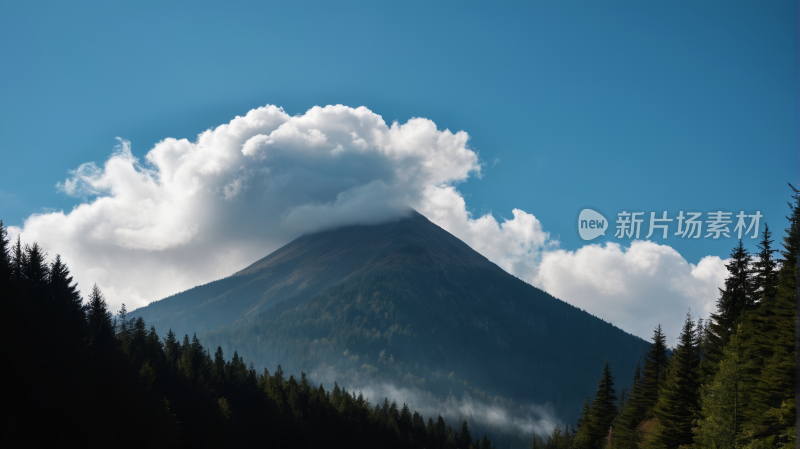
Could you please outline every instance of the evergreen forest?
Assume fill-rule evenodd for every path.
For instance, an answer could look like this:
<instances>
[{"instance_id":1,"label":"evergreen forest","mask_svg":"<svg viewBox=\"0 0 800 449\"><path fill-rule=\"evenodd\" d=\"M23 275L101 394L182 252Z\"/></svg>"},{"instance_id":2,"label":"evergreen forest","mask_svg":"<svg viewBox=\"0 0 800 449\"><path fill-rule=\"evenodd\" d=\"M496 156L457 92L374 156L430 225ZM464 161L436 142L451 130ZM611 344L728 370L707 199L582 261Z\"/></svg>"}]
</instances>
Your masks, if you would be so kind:
<instances>
[{"instance_id":1,"label":"evergreen forest","mask_svg":"<svg viewBox=\"0 0 800 449\"><path fill-rule=\"evenodd\" d=\"M617 392L611 365L606 361L594 398L587 397L575 427L557 425L550 435L534 435L532 445L535 449L652 448L753 448L796 448L796 405L795 398L796 364L797 272L800 253L800 191L790 184L793 192L788 225L779 250L767 223L763 228L755 254L749 253L740 242L732 249L727 266L729 276L719 294L715 312L705 319L693 317L688 311L676 348L669 350L660 325L655 329L650 347L640 361L627 388Z\"/></svg>"},{"instance_id":2,"label":"evergreen forest","mask_svg":"<svg viewBox=\"0 0 800 449\"><path fill-rule=\"evenodd\" d=\"M129 317L124 307L114 316L109 310L103 294L95 284L85 302L59 254L49 261L46 251L37 244L11 243L0 219L0 291L13 319L39 322L37 332L18 332L13 336L20 340L10 354L12 391L9 396L6 440L30 447L272 447L312 448L328 446L362 448L494 448L487 435L473 437L466 420L453 427L441 417L427 417L388 400L373 405L362 396L335 385L331 388L311 385L305 374L287 377L280 366L273 372L258 372L235 352L228 360L219 346L213 354L194 336L176 336L171 330L163 340L142 318Z\"/></svg>"}]
</instances>

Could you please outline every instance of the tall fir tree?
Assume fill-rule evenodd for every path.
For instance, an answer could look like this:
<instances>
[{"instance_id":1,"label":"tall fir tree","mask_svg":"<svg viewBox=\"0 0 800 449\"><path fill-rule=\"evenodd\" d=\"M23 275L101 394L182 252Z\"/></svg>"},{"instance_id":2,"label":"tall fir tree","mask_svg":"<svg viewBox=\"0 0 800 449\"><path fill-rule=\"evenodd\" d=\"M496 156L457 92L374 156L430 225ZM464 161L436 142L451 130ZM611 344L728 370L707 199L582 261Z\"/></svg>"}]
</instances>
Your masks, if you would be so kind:
<instances>
[{"instance_id":1,"label":"tall fir tree","mask_svg":"<svg viewBox=\"0 0 800 449\"><path fill-rule=\"evenodd\" d=\"M61 259L60 255L56 255L55 260L51 263L49 271L49 286L59 318L70 323L68 326L73 326L82 332L82 328L85 324L85 318L84 309L81 296L67 266Z\"/></svg>"},{"instance_id":2,"label":"tall fir tree","mask_svg":"<svg viewBox=\"0 0 800 449\"><path fill-rule=\"evenodd\" d=\"M728 344L724 349L718 368L712 380L704 384L700 388L699 402L701 409L701 415L693 439L695 448L706 448L735 447L744 420L742 410L750 396L744 381L746 360L744 358L739 336L734 334Z\"/></svg>"},{"instance_id":3,"label":"tall fir tree","mask_svg":"<svg viewBox=\"0 0 800 449\"><path fill-rule=\"evenodd\" d=\"M556 424L550 436L549 436L545 447L548 449L572 449L573 445L573 439L568 423L562 431L560 424Z\"/></svg>"},{"instance_id":4,"label":"tall fir tree","mask_svg":"<svg viewBox=\"0 0 800 449\"><path fill-rule=\"evenodd\" d=\"M24 286L23 266L25 265L25 253L22 245L20 236L17 234L17 241L13 246L10 253L11 271L11 278L12 288L16 289L19 293Z\"/></svg>"},{"instance_id":5,"label":"tall fir tree","mask_svg":"<svg viewBox=\"0 0 800 449\"><path fill-rule=\"evenodd\" d=\"M692 444L692 432L693 422L697 419L698 405L699 371L700 357L697 344L695 324L691 313L687 312L686 318L679 339L679 343L671 358L668 374L660 393L658 402L654 411L659 420L659 430L656 436L656 443L671 448Z\"/></svg>"},{"instance_id":6,"label":"tall fir tree","mask_svg":"<svg viewBox=\"0 0 800 449\"><path fill-rule=\"evenodd\" d=\"M650 412L657 402L661 385L666 377L666 373L669 362L665 336L659 323L654 332L653 338L653 342L645 355L645 359L643 373L643 385L641 389L640 404L645 414L649 416Z\"/></svg>"},{"instance_id":7,"label":"tall fir tree","mask_svg":"<svg viewBox=\"0 0 800 449\"><path fill-rule=\"evenodd\" d=\"M792 196L793 202L788 203L791 211L789 216L785 217L789 220L789 226L786 230L786 235L784 236L782 245L784 249L780 251L783 259L783 264L790 263L798 266L798 258L800 255L800 190L789 184L793 192Z\"/></svg>"},{"instance_id":8,"label":"tall fir tree","mask_svg":"<svg viewBox=\"0 0 800 449\"><path fill-rule=\"evenodd\" d=\"M9 243L7 231L1 218L0 221L0 290L7 302L11 303L11 274L12 270Z\"/></svg>"},{"instance_id":9,"label":"tall fir tree","mask_svg":"<svg viewBox=\"0 0 800 449\"><path fill-rule=\"evenodd\" d=\"M641 375L641 361L640 359L635 371L630 392L627 400L623 402L618 416L614 423L614 437L612 444L614 448L629 448L638 447L639 441L638 425L644 420L645 415L645 411L641 397L643 386L643 381Z\"/></svg>"},{"instance_id":10,"label":"tall fir tree","mask_svg":"<svg viewBox=\"0 0 800 449\"><path fill-rule=\"evenodd\" d=\"M616 405L616 399L612 372L607 358L602 375L598 382L598 389L595 397L592 403L590 418L592 422L592 427L591 440L597 446L604 447L603 443L609 433L618 412Z\"/></svg>"},{"instance_id":11,"label":"tall fir tree","mask_svg":"<svg viewBox=\"0 0 800 449\"><path fill-rule=\"evenodd\" d=\"M549 449L549 446L540 435L539 435L535 433L534 432L531 444L531 449Z\"/></svg>"},{"instance_id":12,"label":"tall fir tree","mask_svg":"<svg viewBox=\"0 0 800 449\"><path fill-rule=\"evenodd\" d=\"M598 381L598 389L590 406L588 396L578 423L578 431L575 437L574 444L575 449L593 449L603 447L610 430L612 424L617 416L616 399L612 374L609 362L607 358L603 373Z\"/></svg>"},{"instance_id":13,"label":"tall fir tree","mask_svg":"<svg viewBox=\"0 0 800 449\"><path fill-rule=\"evenodd\" d=\"M50 289L48 284L49 274L49 268L46 261L47 255L44 251L36 242L31 245L26 245L24 249L25 254L21 266L22 275L25 292L23 300L27 302L26 306L31 307L38 313L42 313L44 307L50 306Z\"/></svg>"},{"instance_id":14,"label":"tall fir tree","mask_svg":"<svg viewBox=\"0 0 800 449\"><path fill-rule=\"evenodd\" d=\"M786 433L787 429L776 416L781 414L785 404L794 400L798 380L796 375L797 315L798 309L797 294L797 261L800 254L800 192L791 184L793 202L789 203L792 212L787 218L789 222L783 241L782 261L778 274L778 282L775 294L763 304L753 318L751 327L753 338L741 341L749 363L745 372L750 375L753 393L747 412L746 431L759 438L770 438Z\"/></svg>"},{"instance_id":15,"label":"tall fir tree","mask_svg":"<svg viewBox=\"0 0 800 449\"><path fill-rule=\"evenodd\" d=\"M58 339L52 342L52 348L55 352L54 361L60 365L74 371L79 363L83 363L86 329L86 318L80 294L67 267L58 254L50 265L48 283L50 295L46 310L42 316L43 320L50 322L49 326L52 332L58 335Z\"/></svg>"},{"instance_id":16,"label":"tall fir tree","mask_svg":"<svg viewBox=\"0 0 800 449\"><path fill-rule=\"evenodd\" d=\"M757 259L754 263L753 289L757 301L762 303L774 297L777 292L778 282L778 264L774 254L778 251L772 247L771 233L767 224L765 223L761 239L758 244L758 252L756 255Z\"/></svg>"},{"instance_id":17,"label":"tall fir tree","mask_svg":"<svg viewBox=\"0 0 800 449\"><path fill-rule=\"evenodd\" d=\"M110 357L115 346L116 337L112 320L112 316L108 309L107 304L103 295L96 283L93 287L88 299L87 310L87 347L91 356L97 359L106 359Z\"/></svg>"},{"instance_id":18,"label":"tall fir tree","mask_svg":"<svg viewBox=\"0 0 800 449\"><path fill-rule=\"evenodd\" d=\"M751 265L752 259L740 240L730 255L730 262L726 265L728 276L724 284L724 288L719 289L719 296L716 306L716 311L710 315L710 332L707 336L708 342L707 346L708 351L705 357L708 362L704 369L706 375L714 370L721 356L724 347L730 339L734 331L746 312L754 309L755 303L754 285Z\"/></svg>"},{"instance_id":19,"label":"tall fir tree","mask_svg":"<svg viewBox=\"0 0 800 449\"><path fill-rule=\"evenodd\" d=\"M468 448L472 442L471 434L467 420L463 420L459 431L456 440L458 448ZM404 410L407 410L407 405L406 407L404 403ZM402 413L401 415L401 423L402 421Z\"/></svg>"},{"instance_id":20,"label":"tall fir tree","mask_svg":"<svg viewBox=\"0 0 800 449\"><path fill-rule=\"evenodd\" d=\"M587 396L584 403L580 416L577 423L577 430L573 444L575 449L589 449L593 448L591 440L592 431L591 408L591 403L589 397Z\"/></svg>"},{"instance_id":21,"label":"tall fir tree","mask_svg":"<svg viewBox=\"0 0 800 449\"><path fill-rule=\"evenodd\" d=\"M771 234L766 223L761 240L758 245L759 251L757 255L759 260L754 263L754 283L756 294L759 298L758 306L752 313L747 316L740 327L743 334L741 340L745 358L751 362L747 366L745 375L749 382L756 382L761 375L761 371L768 360L772 358L776 350L776 342L781 341L782 334L787 329L783 329L781 323L785 323L793 315L794 303L786 303L786 297L778 298L778 294L780 282L780 272L774 255L777 251L772 248ZM768 394L763 391L764 395L754 395L753 406L748 411L751 422L756 417L751 415L762 415L765 410L769 408L764 400ZM768 389L775 386L771 385Z\"/></svg>"}]
</instances>

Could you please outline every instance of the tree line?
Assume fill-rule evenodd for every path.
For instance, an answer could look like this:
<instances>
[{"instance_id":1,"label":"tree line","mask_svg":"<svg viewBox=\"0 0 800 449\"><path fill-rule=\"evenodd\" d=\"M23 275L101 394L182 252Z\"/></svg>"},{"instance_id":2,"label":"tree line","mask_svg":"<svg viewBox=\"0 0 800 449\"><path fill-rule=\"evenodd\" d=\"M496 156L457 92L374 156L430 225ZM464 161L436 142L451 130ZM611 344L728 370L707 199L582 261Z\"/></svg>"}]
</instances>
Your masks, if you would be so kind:
<instances>
[{"instance_id":1,"label":"tree line","mask_svg":"<svg viewBox=\"0 0 800 449\"><path fill-rule=\"evenodd\" d=\"M455 429L441 417L427 418L387 399L373 406L365 397L335 385L332 389L311 385L305 374L287 377L279 365L274 372L257 372L252 364L247 365L237 352L227 361L220 346L212 355L195 336L179 338L171 330L163 340L142 318L129 318L124 306L115 317L109 310L103 294L95 284L84 302L65 262L57 254L52 261L38 244L23 245L19 237L12 245L0 219L0 290L9 320L20 324L8 327L9 361L4 365L11 378L7 439L36 447L79 445L86 447L323 447L449 448L493 449L487 435L473 440L467 420Z\"/></svg>"},{"instance_id":2,"label":"tree line","mask_svg":"<svg viewBox=\"0 0 800 449\"><path fill-rule=\"evenodd\" d=\"M548 437L534 436L533 447L537 449L652 448L795 448L796 415L794 386L796 371L797 268L800 251L800 191L790 184L793 191L789 221L780 252L775 248L770 229L765 223L755 254L750 254L739 241L730 254L727 280L720 290L715 312L706 319L694 320L691 311L687 314L676 348L670 351L660 325L655 329L652 344L635 370L630 389L624 388L617 398L610 364L606 362L594 399L587 397L577 427L556 427Z\"/></svg>"}]
</instances>

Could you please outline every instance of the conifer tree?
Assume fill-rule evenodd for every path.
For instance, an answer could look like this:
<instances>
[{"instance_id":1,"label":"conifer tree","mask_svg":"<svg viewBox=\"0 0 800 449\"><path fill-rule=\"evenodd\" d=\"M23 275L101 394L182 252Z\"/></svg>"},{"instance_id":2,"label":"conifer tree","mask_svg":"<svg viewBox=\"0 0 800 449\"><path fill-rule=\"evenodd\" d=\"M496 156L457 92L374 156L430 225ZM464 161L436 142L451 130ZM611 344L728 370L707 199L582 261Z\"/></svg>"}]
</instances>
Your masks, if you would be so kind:
<instances>
[{"instance_id":1,"label":"conifer tree","mask_svg":"<svg viewBox=\"0 0 800 449\"><path fill-rule=\"evenodd\" d=\"M654 413L659 419L659 431L656 437L657 443L669 447L675 447L691 444L693 435L692 431L693 421L697 418L698 404L699 372L699 354L697 346L695 324L690 312L688 312L679 339L678 346L672 356L667 378L664 384Z\"/></svg>"},{"instance_id":2,"label":"conifer tree","mask_svg":"<svg viewBox=\"0 0 800 449\"><path fill-rule=\"evenodd\" d=\"M788 303L782 298L777 298L779 288L780 278L776 260L773 255L777 251L771 248L770 229L766 225L759 243L758 261L754 263L754 286L759 300L757 308L747 316L740 328L743 333L741 340L746 359L750 361L747 369L746 376L752 384L759 377L767 359L773 358L776 348L776 342L781 341L781 323L786 321L793 313L794 305ZM754 400L756 407L752 408L749 413L760 415L766 410L766 403L759 404L764 396L755 395Z\"/></svg>"},{"instance_id":3,"label":"conifer tree","mask_svg":"<svg viewBox=\"0 0 800 449\"><path fill-rule=\"evenodd\" d=\"M653 342L645 356L645 360L643 372L643 382L639 404L644 411L648 414L657 401L661 384L666 376L666 372L669 362L667 354L666 339L659 324L654 332L653 338Z\"/></svg>"},{"instance_id":4,"label":"conifer tree","mask_svg":"<svg viewBox=\"0 0 800 449\"><path fill-rule=\"evenodd\" d=\"M705 322L702 317L699 317L697 322L696 329L698 350L700 354L702 361L707 339L706 331Z\"/></svg>"},{"instance_id":5,"label":"conifer tree","mask_svg":"<svg viewBox=\"0 0 800 449\"><path fill-rule=\"evenodd\" d=\"M782 262L778 274L778 283L775 295L767 300L759 309L753 318L753 329L748 335L749 339L740 339L747 362L745 372L753 392L746 413L747 422L745 427L748 433L761 438L775 437L786 432L786 428L776 416L783 414L784 403L794 401L796 376L796 324L798 303L797 298L797 258L800 252L800 193L792 185L794 203L789 203L792 209L783 243Z\"/></svg>"},{"instance_id":6,"label":"conifer tree","mask_svg":"<svg viewBox=\"0 0 800 449\"><path fill-rule=\"evenodd\" d=\"M591 440L595 445L599 445L607 437L612 424L617 416L618 411L615 403L617 398L615 395L614 384L609 361L607 360L601 377L598 381L598 389L595 398L592 403L590 417L592 422L591 429Z\"/></svg>"},{"instance_id":7,"label":"conifer tree","mask_svg":"<svg viewBox=\"0 0 800 449\"><path fill-rule=\"evenodd\" d=\"M467 421L463 420L461 424L460 430L458 434L458 438L456 440L458 448L467 448L472 442L470 430Z\"/></svg>"},{"instance_id":8,"label":"conifer tree","mask_svg":"<svg viewBox=\"0 0 800 449\"><path fill-rule=\"evenodd\" d=\"M18 234L16 243L12 248L10 256L11 264L11 282L13 287L19 291L24 287L23 283L24 279L23 272L23 267L26 263L25 258L25 253L22 246L20 237Z\"/></svg>"},{"instance_id":9,"label":"conifer tree","mask_svg":"<svg viewBox=\"0 0 800 449\"><path fill-rule=\"evenodd\" d=\"M62 262L60 255L56 255L55 260L50 264L48 283L50 294L50 300L47 306L48 312L44 318L50 320L52 324L52 330L60 337L54 343L60 365L66 366L82 362L80 355L83 355L84 341L86 330L86 317L80 294L66 265Z\"/></svg>"},{"instance_id":10,"label":"conifer tree","mask_svg":"<svg viewBox=\"0 0 800 449\"><path fill-rule=\"evenodd\" d=\"M713 335L718 340L720 345L726 344L734 330L737 323L744 313L752 308L754 304L754 286L751 267L751 257L740 240L730 255L731 260L726 266L728 273L728 277L725 282L724 289L720 289L720 296L717 302L717 312L711 314L712 323L711 327Z\"/></svg>"},{"instance_id":11,"label":"conifer tree","mask_svg":"<svg viewBox=\"0 0 800 449\"><path fill-rule=\"evenodd\" d=\"M618 417L614 425L614 440L612 440L613 446L620 448L638 447L639 438L638 435L638 428L639 424L644 418L645 411L641 397L642 393L643 383L641 376L641 360L637 365L634 375L630 393L627 401L624 401Z\"/></svg>"},{"instance_id":12,"label":"conifer tree","mask_svg":"<svg viewBox=\"0 0 800 449\"><path fill-rule=\"evenodd\" d=\"M777 293L778 281L777 261L773 255L778 251L772 247L771 233L767 224L765 222L761 240L757 245L759 250L756 255L758 259L754 264L753 288L758 301L762 303L773 297Z\"/></svg>"},{"instance_id":13,"label":"conifer tree","mask_svg":"<svg viewBox=\"0 0 800 449\"><path fill-rule=\"evenodd\" d=\"M46 262L46 255L43 250L36 242L31 245L26 245L24 251L25 255L22 261L21 269L25 294L23 300L28 302L27 306L32 307L40 312L43 307L48 307L52 305L50 290L48 283L49 273L49 268Z\"/></svg>"},{"instance_id":14,"label":"conifer tree","mask_svg":"<svg viewBox=\"0 0 800 449\"><path fill-rule=\"evenodd\" d=\"M443 447L448 437L447 427L444 420L440 414L433 426L433 432L431 438L434 443L435 447Z\"/></svg>"},{"instance_id":15,"label":"conifer tree","mask_svg":"<svg viewBox=\"0 0 800 449\"><path fill-rule=\"evenodd\" d=\"M106 301L98 286L94 284L88 299L87 310L87 346L91 356L98 358L105 358L109 357L115 345L115 336L111 314L108 310Z\"/></svg>"},{"instance_id":16,"label":"conifer tree","mask_svg":"<svg viewBox=\"0 0 800 449\"><path fill-rule=\"evenodd\" d=\"M213 372L212 379L219 384L224 383L226 376L227 367L222 348L219 345L214 356Z\"/></svg>"},{"instance_id":17,"label":"conifer tree","mask_svg":"<svg viewBox=\"0 0 800 449\"><path fill-rule=\"evenodd\" d=\"M33 245L25 245L21 266L22 283L18 292L18 313L25 315L30 314L37 317L43 327L53 330L60 326L48 281L49 277L49 270L44 250L35 242ZM43 347L48 344L46 334L41 332L35 332L31 335L34 347Z\"/></svg>"},{"instance_id":18,"label":"conifer tree","mask_svg":"<svg viewBox=\"0 0 800 449\"><path fill-rule=\"evenodd\" d=\"M789 184L793 192L792 198L794 202L788 202L791 211L790 215L786 217L790 222L789 226L786 230L786 235L784 236L782 245L784 249L780 251L783 258L783 264L791 263L797 266L798 262L798 256L800 256L800 190Z\"/></svg>"},{"instance_id":19,"label":"conifer tree","mask_svg":"<svg viewBox=\"0 0 800 449\"><path fill-rule=\"evenodd\" d=\"M726 266L728 275L723 288L719 289L719 296L716 306L716 311L712 313L708 321L709 331L706 336L706 349L701 370L701 374L704 379L710 377L715 372L725 346L738 326L742 321L746 312L755 309L755 285L752 276L751 257L740 240L730 255L730 261Z\"/></svg>"},{"instance_id":20,"label":"conifer tree","mask_svg":"<svg viewBox=\"0 0 800 449\"><path fill-rule=\"evenodd\" d=\"M77 288L77 283L73 283L73 279L68 268L62 261L60 255L57 254L49 269L49 281L51 292L59 307L61 313L68 313L71 319L83 313L82 300L80 293Z\"/></svg>"},{"instance_id":21,"label":"conifer tree","mask_svg":"<svg viewBox=\"0 0 800 449\"><path fill-rule=\"evenodd\" d=\"M593 447L591 440L591 436L593 432L591 416L592 415L591 404L588 396L587 396L577 423L577 431L574 442L575 449L588 449Z\"/></svg>"},{"instance_id":22,"label":"conifer tree","mask_svg":"<svg viewBox=\"0 0 800 449\"><path fill-rule=\"evenodd\" d=\"M712 381L700 387L700 402L702 419L698 420L698 428L694 437L695 447L704 448L734 447L737 436L740 432L743 420L742 409L749 399L749 395L744 382L744 362L739 336L733 334L729 343L724 349L717 371Z\"/></svg>"},{"instance_id":23,"label":"conifer tree","mask_svg":"<svg viewBox=\"0 0 800 449\"><path fill-rule=\"evenodd\" d=\"M7 301L10 301L11 295L11 274L12 270L11 263L11 258L9 252L9 242L6 229L4 226L2 219L0 219L0 290Z\"/></svg>"},{"instance_id":24,"label":"conifer tree","mask_svg":"<svg viewBox=\"0 0 800 449\"><path fill-rule=\"evenodd\" d=\"M180 351L181 347L180 342L178 342L175 334L170 328L167 335L165 340L164 345L165 356L168 362L175 364L180 357Z\"/></svg>"},{"instance_id":25,"label":"conifer tree","mask_svg":"<svg viewBox=\"0 0 800 449\"><path fill-rule=\"evenodd\" d=\"M545 447L548 449L572 449L572 436L571 436L568 423L562 431L560 424L557 423L547 441Z\"/></svg>"},{"instance_id":26,"label":"conifer tree","mask_svg":"<svg viewBox=\"0 0 800 449\"><path fill-rule=\"evenodd\" d=\"M545 442L542 437L535 433L534 432L531 445L531 449L548 449L548 445Z\"/></svg>"}]
</instances>

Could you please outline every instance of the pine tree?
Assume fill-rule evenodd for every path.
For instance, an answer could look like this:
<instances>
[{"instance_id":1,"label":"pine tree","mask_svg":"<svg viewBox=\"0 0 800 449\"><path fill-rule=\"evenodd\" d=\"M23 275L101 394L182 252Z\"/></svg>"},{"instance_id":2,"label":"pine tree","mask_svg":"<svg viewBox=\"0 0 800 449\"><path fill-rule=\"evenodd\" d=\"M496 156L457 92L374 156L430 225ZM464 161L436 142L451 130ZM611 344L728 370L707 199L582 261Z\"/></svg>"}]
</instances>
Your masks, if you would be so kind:
<instances>
[{"instance_id":1,"label":"pine tree","mask_svg":"<svg viewBox=\"0 0 800 449\"><path fill-rule=\"evenodd\" d=\"M21 266L22 283L18 292L19 303L18 307L19 313L25 315L36 316L41 326L51 331L61 327L49 285L49 269L44 251L37 243L31 245L25 245ZM43 332L36 332L31 336L35 347L42 347L47 344L47 334Z\"/></svg>"},{"instance_id":2,"label":"pine tree","mask_svg":"<svg viewBox=\"0 0 800 449\"><path fill-rule=\"evenodd\" d=\"M751 321L747 337L740 340L745 354L745 358L749 363L745 365L745 374L753 393L746 409L746 431L756 437L766 438L786 433L786 428L776 416L782 415L785 401L793 402L794 398L796 375L796 350L797 288L797 262L800 240L800 194L792 185L794 204L790 203L793 211L788 218L790 222L784 238L782 254L784 258L778 273L778 283L774 296L765 300Z\"/></svg>"},{"instance_id":3,"label":"pine tree","mask_svg":"<svg viewBox=\"0 0 800 449\"><path fill-rule=\"evenodd\" d=\"M590 400L588 395L587 395L579 418L577 424L577 430L580 432L585 430L583 429L587 429L584 433L588 432L590 426L591 404Z\"/></svg>"},{"instance_id":4,"label":"pine tree","mask_svg":"<svg viewBox=\"0 0 800 449\"><path fill-rule=\"evenodd\" d=\"M711 314L710 321L710 331L707 336L708 342L707 364L704 368L704 375L706 376L715 369L724 348L746 312L754 309L755 303L754 283L752 278L751 257L740 240L730 255L731 260L726 266L728 273L728 277L725 281L724 289L720 289L720 294L717 304L717 311Z\"/></svg>"},{"instance_id":5,"label":"pine tree","mask_svg":"<svg viewBox=\"0 0 800 449\"><path fill-rule=\"evenodd\" d=\"M433 426L433 432L430 439L434 442L434 446L439 447L443 447L447 440L448 436L447 427L443 418L440 414Z\"/></svg>"},{"instance_id":6,"label":"pine tree","mask_svg":"<svg viewBox=\"0 0 800 449\"><path fill-rule=\"evenodd\" d=\"M667 354L666 339L659 324L654 332L653 338L653 342L645 356L645 360L643 372L643 385L641 389L641 397L639 405L647 414L654 407L658 399L659 390L662 383L666 376L666 372L669 362Z\"/></svg>"},{"instance_id":7,"label":"pine tree","mask_svg":"<svg viewBox=\"0 0 800 449\"><path fill-rule=\"evenodd\" d=\"M570 433L569 427L568 423L562 431L560 424L556 424L551 435L549 436L545 447L548 449L572 449L572 437Z\"/></svg>"},{"instance_id":8,"label":"pine tree","mask_svg":"<svg viewBox=\"0 0 800 449\"><path fill-rule=\"evenodd\" d=\"M789 202L788 204L791 210L790 216L785 217L789 220L790 224L786 231L786 235L784 236L782 245L784 248L781 252L783 259L782 261L784 265L788 263L798 266L798 258L800 255L800 190L789 184L793 192L792 198L794 202Z\"/></svg>"},{"instance_id":9,"label":"pine tree","mask_svg":"<svg viewBox=\"0 0 800 449\"><path fill-rule=\"evenodd\" d=\"M49 267L48 274L49 300L42 318L50 323L49 329L57 338L51 339L52 348L55 355L53 362L74 372L79 369L79 364L83 363L87 324L81 297L67 267L58 254Z\"/></svg>"},{"instance_id":10,"label":"pine tree","mask_svg":"<svg viewBox=\"0 0 800 449\"><path fill-rule=\"evenodd\" d=\"M456 440L458 448L468 448L472 441L470 430L467 421L463 420L461 424L460 430L458 434L458 438Z\"/></svg>"},{"instance_id":11,"label":"pine tree","mask_svg":"<svg viewBox=\"0 0 800 449\"><path fill-rule=\"evenodd\" d=\"M594 445L601 445L604 440L608 435L611 426L617 415L618 410L615 404L616 399L613 380L609 361L607 360L601 377L598 381L598 389L595 398L592 403L590 417L592 423L591 428L590 439Z\"/></svg>"},{"instance_id":12,"label":"pine tree","mask_svg":"<svg viewBox=\"0 0 800 449\"><path fill-rule=\"evenodd\" d=\"M13 288L15 288L17 292L24 288L23 281L24 283L23 267L26 263L25 256L20 236L18 234L16 243L12 248L10 258L11 256L11 281Z\"/></svg>"},{"instance_id":13,"label":"pine tree","mask_svg":"<svg viewBox=\"0 0 800 449\"><path fill-rule=\"evenodd\" d=\"M485 434L481 440L478 446L478 449L494 449L494 447L491 443L488 437L489 436Z\"/></svg>"},{"instance_id":14,"label":"pine tree","mask_svg":"<svg viewBox=\"0 0 800 449\"><path fill-rule=\"evenodd\" d=\"M82 332L85 325L85 318L84 309L81 296L67 266L62 261L60 255L56 255L55 259L50 266L49 273L49 285L57 315L60 320L64 321L63 326L68 326L74 328L76 332Z\"/></svg>"},{"instance_id":15,"label":"pine tree","mask_svg":"<svg viewBox=\"0 0 800 449\"><path fill-rule=\"evenodd\" d=\"M743 422L742 408L748 401L749 395L744 382L744 362L739 336L734 334L729 343L724 349L717 371L712 381L700 387L700 402L702 419L698 420L698 426L694 439L695 447L704 448L734 447Z\"/></svg>"},{"instance_id":16,"label":"pine tree","mask_svg":"<svg viewBox=\"0 0 800 449\"><path fill-rule=\"evenodd\" d=\"M756 255L758 259L754 264L753 288L757 300L762 303L775 296L777 292L778 282L778 277L777 262L774 255L777 251L772 246L771 233L767 224L765 223L760 242L758 244L759 251Z\"/></svg>"},{"instance_id":17,"label":"pine tree","mask_svg":"<svg viewBox=\"0 0 800 449\"><path fill-rule=\"evenodd\" d=\"M212 377L214 381L218 384L223 384L226 378L227 366L221 346L218 346L214 357L213 372Z\"/></svg>"},{"instance_id":18,"label":"pine tree","mask_svg":"<svg viewBox=\"0 0 800 449\"><path fill-rule=\"evenodd\" d=\"M96 358L109 358L115 345L115 334L112 321L112 315L108 310L106 300L96 283L93 287L88 299L87 310L87 324L88 338L87 346L91 355Z\"/></svg>"},{"instance_id":19,"label":"pine tree","mask_svg":"<svg viewBox=\"0 0 800 449\"><path fill-rule=\"evenodd\" d=\"M690 312L688 312L679 339L679 343L671 359L668 375L660 394L655 413L659 420L659 431L655 439L660 444L670 448L692 444L692 425L697 416L698 406L699 366L700 361L696 338L695 324Z\"/></svg>"},{"instance_id":20,"label":"pine tree","mask_svg":"<svg viewBox=\"0 0 800 449\"><path fill-rule=\"evenodd\" d=\"M630 393L627 401L623 402L619 415L614 424L614 440L612 440L614 447L623 448L638 447L639 438L638 435L638 429L639 423L645 418L645 411L641 397L643 386L640 367L641 360L637 365L634 375Z\"/></svg>"},{"instance_id":21,"label":"pine tree","mask_svg":"<svg viewBox=\"0 0 800 449\"><path fill-rule=\"evenodd\" d=\"M175 334L170 328L167 335L165 340L164 345L165 356L169 364L176 364L181 354L181 347L180 342L178 342Z\"/></svg>"},{"instance_id":22,"label":"pine tree","mask_svg":"<svg viewBox=\"0 0 800 449\"><path fill-rule=\"evenodd\" d=\"M548 449L548 445L545 442L542 437L535 433L534 432L532 440L531 449Z\"/></svg>"},{"instance_id":23,"label":"pine tree","mask_svg":"<svg viewBox=\"0 0 800 449\"><path fill-rule=\"evenodd\" d=\"M12 272L11 257L9 253L9 242L6 229L3 223L2 219L0 219L0 293L1 291L4 297L9 303L12 296L11 291L11 282Z\"/></svg>"},{"instance_id":24,"label":"pine tree","mask_svg":"<svg viewBox=\"0 0 800 449\"><path fill-rule=\"evenodd\" d=\"M37 243L33 243L33 245L26 245L24 251L25 255L22 261L21 269L25 294L23 299L28 302L27 306L40 313L42 309L51 305L51 300L50 289L48 284L49 274L49 268L46 259L47 255Z\"/></svg>"}]
</instances>

